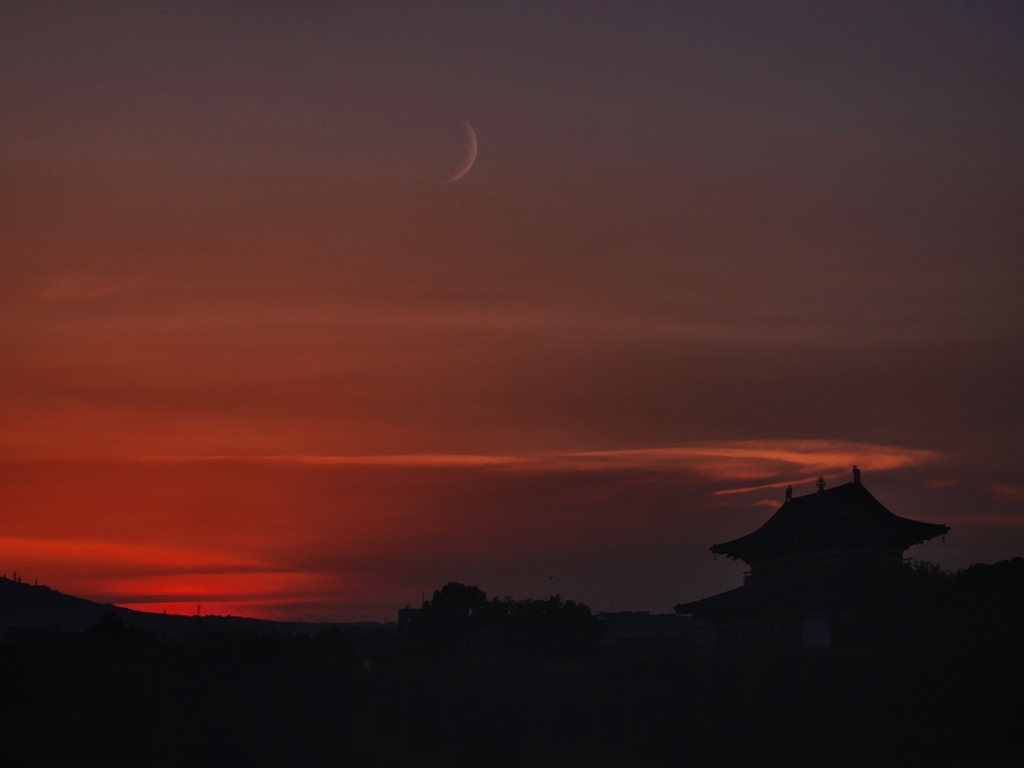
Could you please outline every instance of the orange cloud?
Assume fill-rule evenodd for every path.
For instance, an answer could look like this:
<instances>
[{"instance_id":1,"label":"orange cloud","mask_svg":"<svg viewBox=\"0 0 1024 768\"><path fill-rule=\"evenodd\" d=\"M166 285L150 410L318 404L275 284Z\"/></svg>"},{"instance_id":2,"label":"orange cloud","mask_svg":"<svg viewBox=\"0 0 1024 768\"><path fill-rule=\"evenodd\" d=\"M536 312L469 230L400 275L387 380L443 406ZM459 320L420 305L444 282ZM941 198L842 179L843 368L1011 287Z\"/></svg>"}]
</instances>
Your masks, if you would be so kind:
<instances>
[{"instance_id":1,"label":"orange cloud","mask_svg":"<svg viewBox=\"0 0 1024 768\"><path fill-rule=\"evenodd\" d=\"M864 471L884 471L933 463L942 459L941 454L933 451L832 440L762 440L693 443L674 447L512 455L412 454L355 456L335 455L261 455L153 456L139 459L146 462L245 462L303 466L391 466L452 468L459 467L488 467L538 471L604 471L620 469L641 469L694 472L723 481L738 482L789 474L795 479L848 472L855 463ZM718 493L740 493L785 485L789 481L724 490Z\"/></svg>"}]
</instances>

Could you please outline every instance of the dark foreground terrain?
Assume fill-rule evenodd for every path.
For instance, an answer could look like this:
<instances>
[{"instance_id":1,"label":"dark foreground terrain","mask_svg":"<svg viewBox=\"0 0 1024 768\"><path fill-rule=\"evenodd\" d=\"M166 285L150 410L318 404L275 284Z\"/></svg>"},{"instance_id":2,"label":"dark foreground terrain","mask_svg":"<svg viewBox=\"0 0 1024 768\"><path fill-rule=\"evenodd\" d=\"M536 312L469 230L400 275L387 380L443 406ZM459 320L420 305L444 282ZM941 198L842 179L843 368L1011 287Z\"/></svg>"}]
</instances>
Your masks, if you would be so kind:
<instances>
[{"instance_id":1,"label":"dark foreground terrain","mask_svg":"<svg viewBox=\"0 0 1024 768\"><path fill-rule=\"evenodd\" d=\"M989 566L975 566L953 576L922 566L874 619L882 629L869 644L832 650L765 649L751 652L701 651L681 641L610 646L602 638L600 624L584 606L562 601L487 600L477 589L452 584L439 591L405 636L400 654L367 661L344 628L325 628L313 635L270 632L254 627L165 636L130 626L112 613L84 632L37 628L8 631L0 645L0 765L295 766L500 766L1019 765L1024 745L1020 724L1024 708L1024 558Z\"/></svg>"}]
</instances>

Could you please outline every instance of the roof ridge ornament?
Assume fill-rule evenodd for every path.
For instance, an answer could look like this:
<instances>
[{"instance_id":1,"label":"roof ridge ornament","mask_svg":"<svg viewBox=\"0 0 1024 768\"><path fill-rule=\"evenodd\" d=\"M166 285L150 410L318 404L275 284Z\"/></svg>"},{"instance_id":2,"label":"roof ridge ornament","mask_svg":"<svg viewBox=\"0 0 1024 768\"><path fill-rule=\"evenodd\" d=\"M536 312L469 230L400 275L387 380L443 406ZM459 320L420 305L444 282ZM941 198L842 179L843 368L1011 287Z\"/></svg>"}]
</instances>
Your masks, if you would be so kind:
<instances>
[{"instance_id":1,"label":"roof ridge ornament","mask_svg":"<svg viewBox=\"0 0 1024 768\"><path fill-rule=\"evenodd\" d=\"M823 476L820 476L817 482L817 495L821 496L825 489L825 481Z\"/></svg>"},{"instance_id":2,"label":"roof ridge ornament","mask_svg":"<svg viewBox=\"0 0 1024 768\"><path fill-rule=\"evenodd\" d=\"M853 465L853 482L856 486L861 484L861 473L857 465Z\"/></svg>"},{"instance_id":3,"label":"roof ridge ornament","mask_svg":"<svg viewBox=\"0 0 1024 768\"><path fill-rule=\"evenodd\" d=\"M902 517L889 511L865 489L856 487L851 483L844 483L818 495L795 496L756 530L731 541L712 545L712 552L750 563L775 562L783 558L811 557L828 549L850 550L867 547L872 551L901 551L949 532L949 526L924 522ZM855 516L860 522L855 526L850 526L847 521Z\"/></svg>"},{"instance_id":4,"label":"roof ridge ornament","mask_svg":"<svg viewBox=\"0 0 1024 768\"><path fill-rule=\"evenodd\" d=\"M787 485L785 492L785 501L788 502L792 500L793 489L792 485Z\"/></svg>"}]
</instances>

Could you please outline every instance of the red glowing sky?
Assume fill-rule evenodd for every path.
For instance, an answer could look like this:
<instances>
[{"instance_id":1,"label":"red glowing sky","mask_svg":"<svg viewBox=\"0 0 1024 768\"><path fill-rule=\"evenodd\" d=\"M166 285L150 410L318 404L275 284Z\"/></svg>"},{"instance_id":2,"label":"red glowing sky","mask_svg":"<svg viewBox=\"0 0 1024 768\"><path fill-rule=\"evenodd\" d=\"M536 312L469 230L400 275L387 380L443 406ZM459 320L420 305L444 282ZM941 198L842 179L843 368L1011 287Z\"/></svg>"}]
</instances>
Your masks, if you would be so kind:
<instances>
[{"instance_id":1,"label":"red glowing sky","mask_svg":"<svg viewBox=\"0 0 1024 768\"><path fill-rule=\"evenodd\" d=\"M378 618L452 578L522 597L557 591L598 607L661 609L737 582L736 565L711 561L706 547L749 531L768 516L788 481L807 492L819 473L838 483L859 463L869 489L897 514L952 525L949 539L910 552L953 567L1020 554L1024 538L1022 245L1024 189L1024 18L1014 2L893 8L891 3L667 4L518 4L514 10L459 3L332 8L308 3L180 4L172 8L40 2L0 8L0 567L75 594L156 610L228 612L282 618ZM444 184L464 157L465 118L480 137L476 166L455 184Z\"/></svg>"}]
</instances>

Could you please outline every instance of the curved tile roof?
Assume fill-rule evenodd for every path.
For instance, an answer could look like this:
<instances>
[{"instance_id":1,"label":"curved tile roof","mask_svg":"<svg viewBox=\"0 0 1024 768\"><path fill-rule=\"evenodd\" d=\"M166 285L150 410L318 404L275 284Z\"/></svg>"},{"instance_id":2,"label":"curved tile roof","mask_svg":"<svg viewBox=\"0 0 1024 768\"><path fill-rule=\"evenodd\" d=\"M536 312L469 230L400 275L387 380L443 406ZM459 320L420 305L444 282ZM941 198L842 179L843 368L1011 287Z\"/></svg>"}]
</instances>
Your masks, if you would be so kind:
<instances>
[{"instance_id":1,"label":"curved tile roof","mask_svg":"<svg viewBox=\"0 0 1024 768\"><path fill-rule=\"evenodd\" d=\"M816 493L790 499L762 526L748 535L710 547L713 553L750 562L778 555L798 554L811 552L844 551L867 548L878 551L897 549L902 550L949 532L948 526L917 521L901 517L890 512L858 482L852 482Z\"/></svg>"}]
</instances>

